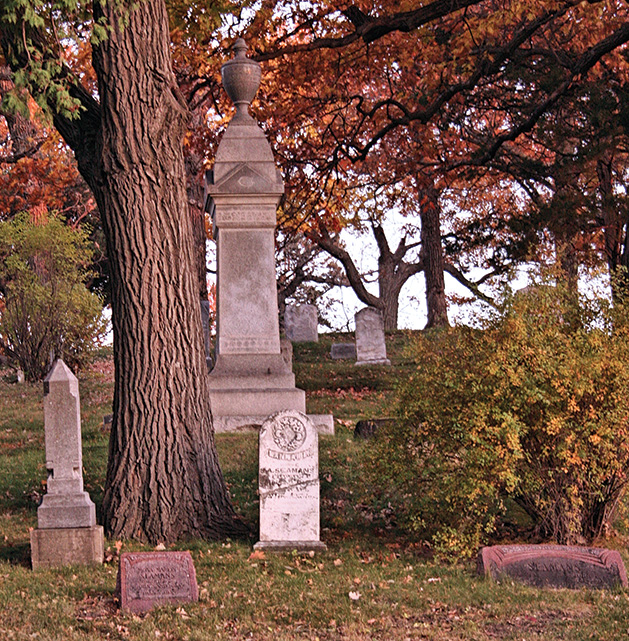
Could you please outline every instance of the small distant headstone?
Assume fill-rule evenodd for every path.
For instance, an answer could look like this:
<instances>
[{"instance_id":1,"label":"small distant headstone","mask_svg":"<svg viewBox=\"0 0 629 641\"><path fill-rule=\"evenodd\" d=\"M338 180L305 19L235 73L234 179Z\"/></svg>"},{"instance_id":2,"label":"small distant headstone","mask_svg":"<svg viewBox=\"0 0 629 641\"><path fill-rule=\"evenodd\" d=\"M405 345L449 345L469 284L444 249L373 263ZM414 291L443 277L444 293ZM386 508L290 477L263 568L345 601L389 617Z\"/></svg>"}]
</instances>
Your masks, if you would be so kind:
<instances>
[{"instance_id":1,"label":"small distant headstone","mask_svg":"<svg viewBox=\"0 0 629 641\"><path fill-rule=\"evenodd\" d=\"M309 304L303 304L301 305L290 305L286 306L284 317L284 327L287 338L293 342L318 342L318 318L316 306Z\"/></svg>"},{"instance_id":2,"label":"small distant headstone","mask_svg":"<svg viewBox=\"0 0 629 641\"><path fill-rule=\"evenodd\" d=\"M195 569L190 551L155 551L153 552L123 553L120 558L116 590L122 610L137 613L143 613L158 605L177 604L198 601L198 588Z\"/></svg>"},{"instance_id":3,"label":"small distant headstone","mask_svg":"<svg viewBox=\"0 0 629 641\"><path fill-rule=\"evenodd\" d=\"M619 553L610 549L552 545L509 545L485 547L480 550L477 561L477 565L479 573L496 580L507 578L517 580L536 587L583 588L601 589L628 586L625 567Z\"/></svg>"},{"instance_id":4,"label":"small distant headstone","mask_svg":"<svg viewBox=\"0 0 629 641\"><path fill-rule=\"evenodd\" d=\"M101 430L104 432L110 432L113 421L113 414L108 414L103 416L103 422Z\"/></svg>"},{"instance_id":5,"label":"small distant headstone","mask_svg":"<svg viewBox=\"0 0 629 641\"><path fill-rule=\"evenodd\" d=\"M25 382L25 376L24 371L20 368L18 368L16 372L16 383L21 384Z\"/></svg>"},{"instance_id":6,"label":"small distant headstone","mask_svg":"<svg viewBox=\"0 0 629 641\"><path fill-rule=\"evenodd\" d=\"M331 345L330 355L332 359L336 360L345 359L350 359L354 360L357 356L356 347L355 343L336 343Z\"/></svg>"},{"instance_id":7,"label":"small distant headstone","mask_svg":"<svg viewBox=\"0 0 629 641\"><path fill-rule=\"evenodd\" d=\"M376 435L380 428L395 421L395 419L389 418L384 418L382 419L365 419L357 422L354 431L354 437L357 439L367 440L374 437Z\"/></svg>"},{"instance_id":8,"label":"small distant headstone","mask_svg":"<svg viewBox=\"0 0 629 641\"><path fill-rule=\"evenodd\" d=\"M390 361L387 358L383 320L380 311L372 307L366 307L355 314L355 328L357 360L356 365L372 365L377 364L390 365Z\"/></svg>"},{"instance_id":9,"label":"small distant headstone","mask_svg":"<svg viewBox=\"0 0 629 641\"><path fill-rule=\"evenodd\" d=\"M103 527L96 525L95 507L88 494L83 487L80 406L78 380L62 360L58 358L44 381L44 409L46 465L48 471L47 490L37 511L39 529L31 531L31 547L33 568L77 564L103 563Z\"/></svg>"},{"instance_id":10,"label":"small distant headstone","mask_svg":"<svg viewBox=\"0 0 629 641\"><path fill-rule=\"evenodd\" d=\"M272 415L264 421L260 429L259 446L260 541L255 545L256 549L279 550L323 550L327 547L320 540L320 511L319 507L320 491L318 459L318 433L310 419L302 413L292 410L286 410Z\"/></svg>"}]
</instances>

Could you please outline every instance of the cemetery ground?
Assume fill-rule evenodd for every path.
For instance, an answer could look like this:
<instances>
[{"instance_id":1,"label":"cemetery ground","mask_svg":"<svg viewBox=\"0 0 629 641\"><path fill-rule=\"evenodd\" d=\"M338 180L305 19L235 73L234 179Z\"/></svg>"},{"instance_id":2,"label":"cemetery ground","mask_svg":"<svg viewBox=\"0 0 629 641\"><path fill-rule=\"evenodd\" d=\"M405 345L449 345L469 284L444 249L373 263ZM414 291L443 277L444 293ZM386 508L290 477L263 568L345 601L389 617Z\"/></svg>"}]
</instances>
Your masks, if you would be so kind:
<instances>
[{"instance_id":1,"label":"cemetery ground","mask_svg":"<svg viewBox=\"0 0 629 641\"><path fill-rule=\"evenodd\" d=\"M75 567L34 572L30 569L29 529L37 525L36 510L45 486L42 386L16 385L5 370L0 386L0 639L67 641L91 639L174 640L246 639L282 641L297 639L326 641L432 639L442 641L508 639L520 641L545 640L626 639L629 634L629 591L537 589L509 582L498 585L475 576L474 561L447 563L432 557L428 548L399 526L394 507L383 501L378 485L367 481L366 456L371 443L353 439L353 427L358 419L389 416L395 382L410 371L402 351L408 335L401 331L388 337L388 351L393 367L355 367L352 361L332 361L328 356L332 337L322 336L319 343L295 345L294 354L297 385L307 391L309 412L335 414L336 435L320 437L320 461L322 540L328 544L327 552L314 554L267 554L251 549L254 541L188 542L175 547L192 551L200 592L199 603L159 608L142 616L119 613L113 596L120 552L154 549L137 543L108 540L105 565L94 568ZM80 376L85 486L99 509L105 472L108 434L103 429L102 417L110 412L113 373L110 359L105 355ZM257 478L257 434L218 434L217 441L221 463L238 511L255 525L258 519ZM621 535L603 544L619 550L627 563L626 540Z\"/></svg>"}]
</instances>

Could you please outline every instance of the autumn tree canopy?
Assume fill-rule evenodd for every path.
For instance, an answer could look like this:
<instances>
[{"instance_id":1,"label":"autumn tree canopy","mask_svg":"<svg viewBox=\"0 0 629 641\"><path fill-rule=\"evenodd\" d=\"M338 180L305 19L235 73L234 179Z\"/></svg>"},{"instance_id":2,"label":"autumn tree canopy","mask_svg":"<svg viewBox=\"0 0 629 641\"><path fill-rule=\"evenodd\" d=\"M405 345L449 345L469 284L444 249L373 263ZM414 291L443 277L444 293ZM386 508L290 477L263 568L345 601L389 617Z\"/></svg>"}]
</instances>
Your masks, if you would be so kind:
<instances>
[{"instance_id":1,"label":"autumn tree canopy","mask_svg":"<svg viewBox=\"0 0 629 641\"><path fill-rule=\"evenodd\" d=\"M619 121L625 105L626 60L622 52L629 37L627 7L621 0L436 0L422 4L321 1L261 0L259 2L103 1L70 5L65 0L6 0L0 9L0 42L5 64L13 70L11 101L28 91L75 154L78 169L96 200L110 260L116 382L105 512L111 534L169 541L186 535L215 536L240 530L229 502L215 454L205 379L198 298L204 291L199 177L228 113L216 76L231 35L242 31L266 72L256 109L276 148L288 185L283 232L299 234L333 254L341 249L336 234L366 202L364 190L393 188L406 197L390 205L398 206L419 231L401 249L386 290L398 288L402 266L425 273L430 323L447 323L443 273L448 271L473 291L491 274L526 256L533 239L546 229L558 239L565 227L555 214L576 184L591 193L611 264L622 264L625 220L614 215L627 131L607 122ZM572 166L574 130L611 141L605 152ZM600 83L612 85L617 101L609 101L606 121L590 108ZM45 144L29 134L21 150L12 138L7 163L26 149ZM407 264L404 249L419 242L419 251ZM395 253L381 237L380 257ZM382 220L372 216L372 233L380 234ZM474 267L485 270L481 281L470 278ZM165 469L178 469L175 480L166 480ZM84 62L79 67L71 59L80 51ZM342 262L349 283L351 262Z\"/></svg>"}]
</instances>

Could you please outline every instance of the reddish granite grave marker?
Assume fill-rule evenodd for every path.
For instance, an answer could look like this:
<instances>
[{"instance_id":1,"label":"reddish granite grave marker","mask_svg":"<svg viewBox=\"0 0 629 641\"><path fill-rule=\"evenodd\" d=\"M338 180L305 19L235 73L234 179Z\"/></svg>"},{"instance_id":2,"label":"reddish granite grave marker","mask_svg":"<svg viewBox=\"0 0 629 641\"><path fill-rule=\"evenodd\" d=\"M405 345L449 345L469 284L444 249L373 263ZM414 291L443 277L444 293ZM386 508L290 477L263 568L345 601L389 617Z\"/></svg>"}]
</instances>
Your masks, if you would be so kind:
<instances>
[{"instance_id":1,"label":"reddish granite grave marker","mask_svg":"<svg viewBox=\"0 0 629 641\"><path fill-rule=\"evenodd\" d=\"M585 588L601 589L619 586L628 587L625 568L619 553L608 549L553 545L510 545L485 547L480 550L477 561L478 573L497 580L506 578L515 579L536 587Z\"/></svg>"},{"instance_id":2,"label":"reddish granite grave marker","mask_svg":"<svg viewBox=\"0 0 629 641\"><path fill-rule=\"evenodd\" d=\"M117 581L117 593L119 597L121 609L137 613L145 612L158 605L173 604L198 601L198 588L193 560L188 551L162 551L158 552L124 553L121 555Z\"/></svg>"}]
</instances>

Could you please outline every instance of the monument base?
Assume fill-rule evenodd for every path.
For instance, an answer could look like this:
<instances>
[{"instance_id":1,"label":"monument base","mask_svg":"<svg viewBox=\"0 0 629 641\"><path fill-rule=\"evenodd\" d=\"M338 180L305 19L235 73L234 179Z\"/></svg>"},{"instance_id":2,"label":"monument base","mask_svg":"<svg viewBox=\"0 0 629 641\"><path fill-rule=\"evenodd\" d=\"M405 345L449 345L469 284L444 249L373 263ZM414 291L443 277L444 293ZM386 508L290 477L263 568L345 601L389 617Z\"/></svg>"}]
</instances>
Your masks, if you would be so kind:
<instances>
[{"instance_id":1,"label":"monument base","mask_svg":"<svg viewBox=\"0 0 629 641\"><path fill-rule=\"evenodd\" d=\"M390 366L392 362L388 359L379 359L377 360L366 360L358 361L354 364L357 366L383 365Z\"/></svg>"},{"instance_id":2,"label":"monument base","mask_svg":"<svg viewBox=\"0 0 629 641\"><path fill-rule=\"evenodd\" d=\"M257 415L245 416L218 416L213 412L214 429L216 433L258 431L268 416ZM335 435L333 415L329 414L325 415L317 415L307 414L308 418L312 421L319 435Z\"/></svg>"},{"instance_id":3,"label":"monument base","mask_svg":"<svg viewBox=\"0 0 629 641\"><path fill-rule=\"evenodd\" d=\"M289 552L291 551L306 552L312 551L317 552L322 552L327 550L327 545L320 541L259 541L254 545L254 549L273 552Z\"/></svg>"},{"instance_id":4,"label":"monument base","mask_svg":"<svg viewBox=\"0 0 629 641\"><path fill-rule=\"evenodd\" d=\"M70 565L95 565L103 563L104 551L104 541L103 526L96 525L92 527L82 528L65 528L35 529L31 531L31 557L33 570Z\"/></svg>"},{"instance_id":5,"label":"monument base","mask_svg":"<svg viewBox=\"0 0 629 641\"><path fill-rule=\"evenodd\" d=\"M72 493L50 493L49 487L49 493L45 494L37 511L39 529L52 529L79 528L83 529L92 527L96 525L95 505L91 500L88 493L84 491Z\"/></svg>"}]
</instances>

